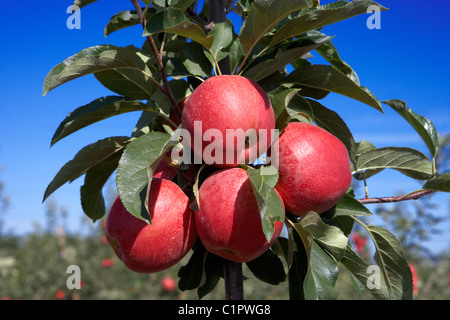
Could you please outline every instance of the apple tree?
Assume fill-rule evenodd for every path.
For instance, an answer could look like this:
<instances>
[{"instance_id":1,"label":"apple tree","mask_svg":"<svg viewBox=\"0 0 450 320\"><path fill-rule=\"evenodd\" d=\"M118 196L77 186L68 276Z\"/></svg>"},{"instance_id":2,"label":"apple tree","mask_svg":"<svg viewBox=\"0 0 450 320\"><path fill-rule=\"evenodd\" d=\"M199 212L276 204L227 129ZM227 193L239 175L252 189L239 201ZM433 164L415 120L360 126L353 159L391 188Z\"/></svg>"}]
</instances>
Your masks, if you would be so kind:
<instances>
[{"instance_id":1,"label":"apple tree","mask_svg":"<svg viewBox=\"0 0 450 320\"><path fill-rule=\"evenodd\" d=\"M199 298L205 297L224 277L227 299L243 299L243 263L259 280L275 285L287 281L290 299L334 299L339 296L335 286L338 275L338 264L346 268L352 276L357 290L364 287L378 299L412 299L412 276L403 250L395 235L380 226L365 224L360 217L373 215L365 204L413 200L434 192L450 192L450 173L437 174L435 159L439 149L437 132L431 121L408 107L404 101L396 99L381 101L367 88L362 85L355 71L340 56L330 37L321 31L322 27L366 13L369 7L376 6L382 11L387 9L372 0L338 1L323 5L317 0L201 0L131 0L130 6L112 17L104 30L106 36L127 27L141 25L143 32L142 46L99 45L83 49L54 67L45 78L43 89L45 95L57 87L79 77L93 74L100 83L115 94L96 99L74 110L60 123L51 139L52 145L73 133L99 121L128 112L140 112L141 116L128 136L113 136L92 143L80 150L60 169L45 191L44 200L66 183L85 176L79 195L84 213L95 222L106 214L102 190L108 179L114 174L118 194L125 208L133 218L152 224L148 198L155 173L173 150L181 150L183 155L190 154L182 142L180 131L185 124L183 106L193 92L210 78L227 75L235 75L256 83L267 95L274 115L274 126L282 137L285 128L294 122L312 124L337 138L347 151L351 178L367 185L369 178L386 169L395 170L422 183L422 188L401 196L357 199L351 186L324 213L312 210L297 216L285 208L275 193L280 174L264 156L255 162L238 164L240 169L246 170L260 218L253 226L259 228L268 241L272 238L276 223L284 223L284 230L269 249L250 261L238 262L212 254L199 239L189 252L189 261L178 270L180 290L197 290ZM414 149L398 146L378 148L367 140L355 141L350 129L339 114L323 105L320 101L329 94L339 94L383 113L383 108L393 108L399 115L399 121L407 121L423 140L430 153L426 155ZM169 160L168 164L175 173L170 177L191 200L191 207L195 215L202 209L198 202L199 190L206 179L222 169L207 163L191 163L183 156L183 161ZM374 265L360 257L353 248L349 236L356 224L363 226L375 248ZM330 63L322 65L312 64L308 59L311 50L322 56ZM74 4L81 8L96 0L76 0ZM316 178L327 183L326 171Z\"/></svg>"}]
</instances>

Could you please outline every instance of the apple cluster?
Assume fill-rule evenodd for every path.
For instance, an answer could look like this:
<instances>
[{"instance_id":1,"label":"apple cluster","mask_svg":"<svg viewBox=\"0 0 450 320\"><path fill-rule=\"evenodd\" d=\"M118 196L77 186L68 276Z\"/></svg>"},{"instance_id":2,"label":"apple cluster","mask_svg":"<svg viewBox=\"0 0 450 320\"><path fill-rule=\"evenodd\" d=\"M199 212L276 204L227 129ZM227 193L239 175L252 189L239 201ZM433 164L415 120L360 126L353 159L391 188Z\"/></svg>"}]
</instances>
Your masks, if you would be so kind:
<instances>
[{"instance_id":1,"label":"apple cluster","mask_svg":"<svg viewBox=\"0 0 450 320\"><path fill-rule=\"evenodd\" d=\"M181 260L199 239L209 252L236 262L248 262L258 257L271 247L280 235L284 222L275 221L273 237L268 241L263 231L258 203L246 170L240 161L246 162L257 149L258 155L270 152L272 161L275 155L279 178L274 189L283 204L283 210L300 217L311 211L322 213L333 207L347 192L352 178L347 148L340 140L327 131L310 123L290 122L276 141L267 140L269 135L259 134L275 128L275 115L268 96L257 83L244 77L233 75L222 75L209 78L196 88L188 98L183 101L181 123L194 139L213 129L223 141L215 141L214 158L220 160L211 164L216 169L199 184L196 210L192 210L191 201L182 189L173 181L177 173L177 168L171 165L170 155L163 159L154 174L150 187L147 206L151 219L151 225L131 215L124 207L118 196L113 204L107 219L105 231L106 237L117 255L129 269L139 272L151 273L167 269ZM257 138L240 145L234 141L225 141L231 137L225 133L229 129L256 133ZM195 155L201 155L213 141L202 138L201 143L189 142ZM187 172L192 182L196 176L195 167L191 164ZM195 122L200 122L202 132L196 132ZM268 148L277 144L276 153Z\"/></svg>"}]
</instances>

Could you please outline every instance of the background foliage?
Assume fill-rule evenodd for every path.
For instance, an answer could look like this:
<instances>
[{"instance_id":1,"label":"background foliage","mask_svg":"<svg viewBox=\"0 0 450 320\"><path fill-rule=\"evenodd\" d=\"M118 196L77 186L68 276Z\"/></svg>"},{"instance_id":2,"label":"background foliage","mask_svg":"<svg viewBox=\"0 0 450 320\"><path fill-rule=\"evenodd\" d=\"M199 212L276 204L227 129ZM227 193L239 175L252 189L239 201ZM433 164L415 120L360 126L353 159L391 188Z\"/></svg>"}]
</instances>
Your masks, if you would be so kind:
<instances>
[{"instance_id":1,"label":"background foliage","mask_svg":"<svg viewBox=\"0 0 450 320\"><path fill-rule=\"evenodd\" d=\"M173 268L154 274L140 274L129 271L118 259L111 248L103 241L104 232L101 220L93 224L84 217L86 234L66 233L65 228L68 212L52 198L47 205L47 220L45 225L35 225L35 231L24 236L18 236L5 231L0 234L0 299L155 299L199 299L195 290L181 291L177 288L169 293L161 288L161 280L167 276L177 279L177 269L188 262L186 258ZM414 299L444 300L450 298L450 251L445 251L436 255L420 249L420 230L410 232L411 240L403 243L409 262L415 266L416 272ZM256 279L249 269L245 268L244 292L246 299L289 299L287 282L274 286ZM355 289L351 276L341 264L335 290L339 291L338 299L375 299L372 295L366 291L361 293ZM81 268L82 290L68 290L66 284L67 277L66 268L73 263ZM373 249L361 229L354 232L365 240L358 252L363 257L370 260L373 255ZM405 212L401 205L396 212L401 217L392 216L391 219L399 223L405 218L410 220L420 211L410 210ZM202 299L223 299L224 289L222 280L216 288ZM420 201L421 206L429 200ZM438 222L434 227L440 230ZM354 244L356 239L352 237Z\"/></svg>"}]
</instances>

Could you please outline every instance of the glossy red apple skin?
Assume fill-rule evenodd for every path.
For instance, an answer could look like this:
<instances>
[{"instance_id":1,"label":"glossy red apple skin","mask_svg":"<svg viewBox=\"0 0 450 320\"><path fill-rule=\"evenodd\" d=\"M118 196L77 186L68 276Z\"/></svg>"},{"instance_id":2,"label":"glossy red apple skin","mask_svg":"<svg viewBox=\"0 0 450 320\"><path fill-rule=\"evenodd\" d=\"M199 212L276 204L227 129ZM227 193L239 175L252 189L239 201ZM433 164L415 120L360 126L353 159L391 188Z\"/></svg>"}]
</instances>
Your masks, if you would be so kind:
<instances>
[{"instance_id":1,"label":"glossy red apple skin","mask_svg":"<svg viewBox=\"0 0 450 320\"><path fill-rule=\"evenodd\" d=\"M258 257L271 247L278 237L283 227L283 222L276 221L273 237L269 243L266 239L262 230L260 212L246 170L239 168L221 169L208 177L202 184L199 190L199 201L200 211L195 212L195 219L199 238L208 251L224 258L237 262L245 262L250 261Z\"/></svg>"},{"instance_id":2,"label":"glossy red apple skin","mask_svg":"<svg viewBox=\"0 0 450 320\"><path fill-rule=\"evenodd\" d=\"M333 207L344 195L350 186L352 177L348 152L344 144L337 138L327 131L313 124L296 122L290 122L279 137L279 179L275 188L283 198L287 211L299 217L312 210L320 214Z\"/></svg>"},{"instance_id":3,"label":"glossy red apple skin","mask_svg":"<svg viewBox=\"0 0 450 320\"><path fill-rule=\"evenodd\" d=\"M223 157L219 160L209 164L222 168L236 167L239 163L246 163L253 155L260 156L269 148L271 141L270 130L275 128L275 118L273 109L265 92L256 82L241 76L233 75L221 75L210 77L194 90L185 103L182 114L182 127L190 132L191 139L194 139L194 121L201 121L202 129L198 134L199 139L203 140L205 131L212 129L217 129L223 138L216 141L224 147L219 151ZM231 147L227 149L226 129L241 129L245 132L250 129L254 130L258 136L260 141L244 148L238 148L235 141L228 145ZM200 150L190 141L194 154L203 159L204 149L212 141L202 141ZM226 152L233 155L234 161L226 161ZM259 136L260 129L268 130L266 137ZM261 141L265 141L267 148L260 147Z\"/></svg>"},{"instance_id":4,"label":"glossy red apple skin","mask_svg":"<svg viewBox=\"0 0 450 320\"><path fill-rule=\"evenodd\" d=\"M173 182L165 179L153 178L151 185L148 205L151 219L151 225L131 215L124 207L119 197L116 198L112 206L106 222L105 236L119 258L131 270L142 273L150 273L162 271L174 265L182 259L192 247L197 238L193 211L189 207L189 199L179 187Z\"/></svg>"}]
</instances>

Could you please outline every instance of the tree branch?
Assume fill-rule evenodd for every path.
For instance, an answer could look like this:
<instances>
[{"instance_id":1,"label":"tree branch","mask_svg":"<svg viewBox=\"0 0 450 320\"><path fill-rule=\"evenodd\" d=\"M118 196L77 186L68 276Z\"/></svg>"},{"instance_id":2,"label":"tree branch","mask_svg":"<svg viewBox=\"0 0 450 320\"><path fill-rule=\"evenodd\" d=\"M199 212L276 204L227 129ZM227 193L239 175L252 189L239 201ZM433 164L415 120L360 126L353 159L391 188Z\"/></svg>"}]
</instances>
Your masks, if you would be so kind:
<instances>
[{"instance_id":1,"label":"tree branch","mask_svg":"<svg viewBox=\"0 0 450 320\"><path fill-rule=\"evenodd\" d=\"M156 59L157 64L159 72L160 72L163 83L162 91L167 95L172 105L179 120L181 120L181 111L176 101L169 84L167 78L162 60L162 57L157 48L153 38L150 34L146 37L150 44L152 50ZM138 0L130 0L133 4L137 12L143 28L145 29L146 25L146 20L143 13Z\"/></svg>"},{"instance_id":2,"label":"tree branch","mask_svg":"<svg viewBox=\"0 0 450 320\"><path fill-rule=\"evenodd\" d=\"M190 8L188 8L187 7L186 12L189 18L193 20L203 29L206 34L214 29L214 22L206 23Z\"/></svg>"},{"instance_id":3,"label":"tree branch","mask_svg":"<svg viewBox=\"0 0 450 320\"><path fill-rule=\"evenodd\" d=\"M213 25L217 23L221 23L226 21L226 11L228 4L228 0L215 0L209 2L209 15L210 20L209 24ZM222 74L227 75L231 74L230 64L228 55L218 63L220 69Z\"/></svg>"},{"instance_id":4,"label":"tree branch","mask_svg":"<svg viewBox=\"0 0 450 320\"><path fill-rule=\"evenodd\" d=\"M435 190L419 190L417 191L416 191L406 195L396 196L383 197L371 198L365 197L367 198L359 199L358 201L363 204L385 203L389 203L405 201L410 200L416 200L424 196L435 192Z\"/></svg>"}]
</instances>

